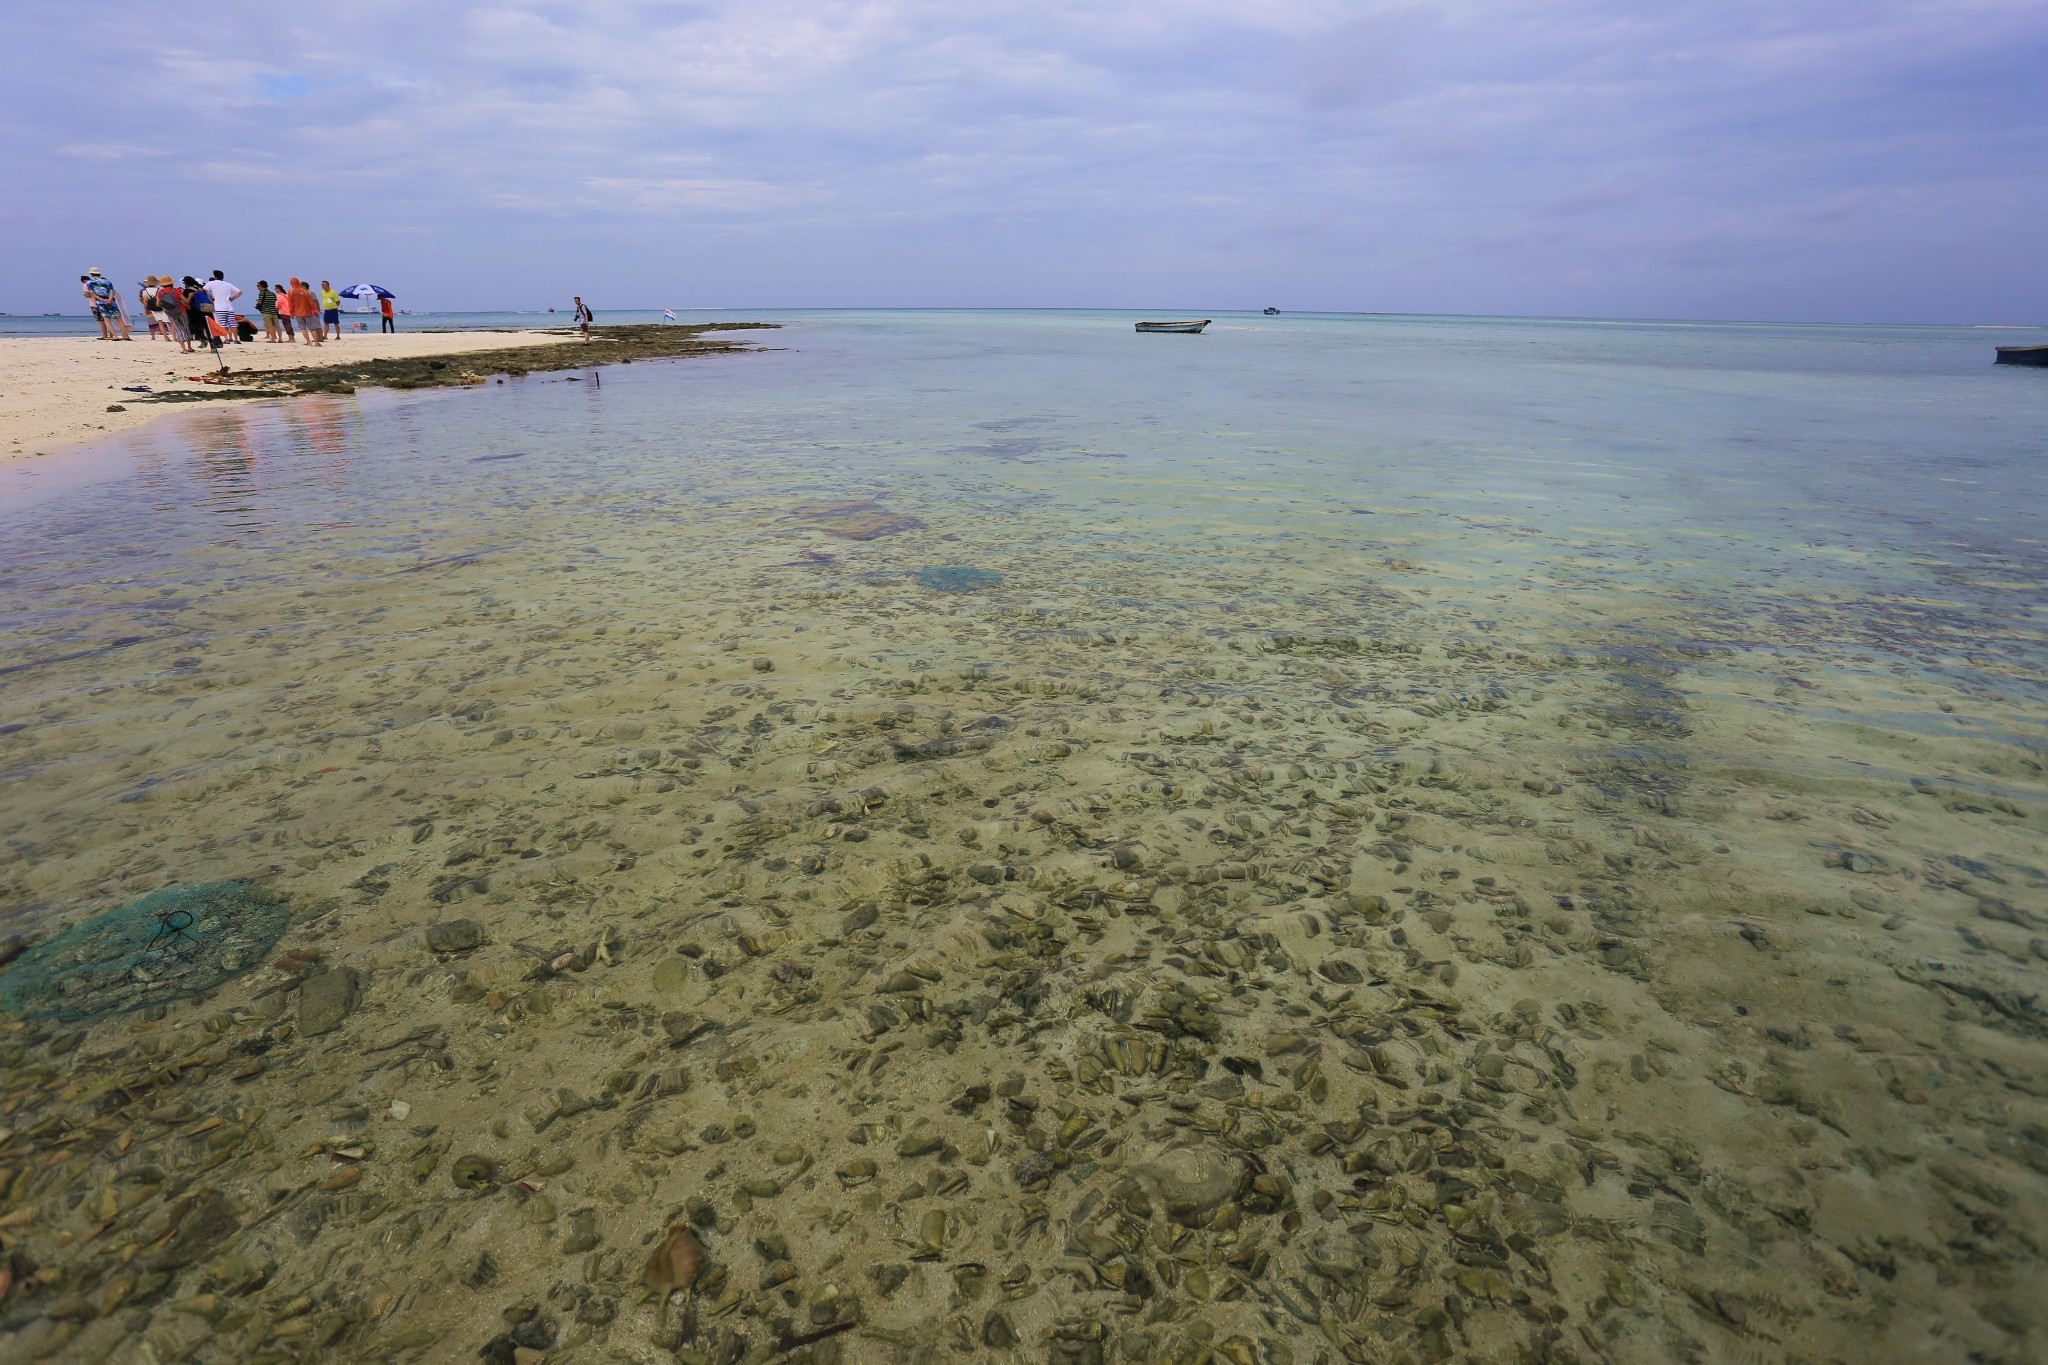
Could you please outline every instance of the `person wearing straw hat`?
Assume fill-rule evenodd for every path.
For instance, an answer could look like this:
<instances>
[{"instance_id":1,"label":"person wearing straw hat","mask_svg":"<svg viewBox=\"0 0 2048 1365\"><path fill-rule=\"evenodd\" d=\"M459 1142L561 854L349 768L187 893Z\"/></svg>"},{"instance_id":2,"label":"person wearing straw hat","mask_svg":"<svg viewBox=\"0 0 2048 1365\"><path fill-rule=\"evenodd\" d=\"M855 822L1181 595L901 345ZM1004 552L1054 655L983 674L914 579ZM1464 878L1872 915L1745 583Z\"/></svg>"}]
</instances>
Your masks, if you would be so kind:
<instances>
[{"instance_id":1,"label":"person wearing straw hat","mask_svg":"<svg viewBox=\"0 0 2048 1365\"><path fill-rule=\"evenodd\" d=\"M184 291L171 275L159 276L158 296L159 306L165 319L168 337L178 343L182 353L192 353L192 335L189 318L189 302Z\"/></svg>"},{"instance_id":2,"label":"person wearing straw hat","mask_svg":"<svg viewBox=\"0 0 2048 1365\"><path fill-rule=\"evenodd\" d=\"M158 277L152 274L146 276L139 287L138 301L148 321L149 334L152 339L168 339L167 327L158 296L159 284Z\"/></svg>"}]
</instances>

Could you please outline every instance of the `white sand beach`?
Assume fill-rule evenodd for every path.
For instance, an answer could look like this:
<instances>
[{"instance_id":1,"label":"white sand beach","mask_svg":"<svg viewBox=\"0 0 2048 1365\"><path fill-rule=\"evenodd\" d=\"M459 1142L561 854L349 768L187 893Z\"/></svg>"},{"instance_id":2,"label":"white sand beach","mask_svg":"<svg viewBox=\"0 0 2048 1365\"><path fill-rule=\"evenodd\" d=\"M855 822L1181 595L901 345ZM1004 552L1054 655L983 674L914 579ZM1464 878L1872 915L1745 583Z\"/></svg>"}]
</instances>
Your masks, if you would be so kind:
<instances>
[{"instance_id":1,"label":"white sand beach","mask_svg":"<svg viewBox=\"0 0 2048 1365\"><path fill-rule=\"evenodd\" d=\"M182 405L131 402L130 386L147 386L156 392L207 388L191 377L218 372L210 353L183 354L171 343L147 340L146 334L131 342L111 342L92 337L0 337L0 463L47 456L105 434L139 426ZM552 339L538 330L348 334L322 345L251 343L223 348L228 369L236 374L331 365L355 358L398 359L461 354L532 345Z\"/></svg>"}]
</instances>

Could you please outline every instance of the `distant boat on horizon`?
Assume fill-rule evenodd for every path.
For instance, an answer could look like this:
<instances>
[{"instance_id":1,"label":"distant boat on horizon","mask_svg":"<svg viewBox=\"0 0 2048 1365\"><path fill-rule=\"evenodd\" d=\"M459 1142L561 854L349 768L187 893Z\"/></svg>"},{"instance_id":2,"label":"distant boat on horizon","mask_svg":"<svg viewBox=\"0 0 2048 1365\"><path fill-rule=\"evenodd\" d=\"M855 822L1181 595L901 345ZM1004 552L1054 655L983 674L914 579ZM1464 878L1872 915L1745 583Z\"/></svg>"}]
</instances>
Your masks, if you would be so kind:
<instances>
[{"instance_id":1,"label":"distant boat on horizon","mask_svg":"<svg viewBox=\"0 0 2048 1365\"><path fill-rule=\"evenodd\" d=\"M1263 309L1264 315L1271 316L1276 316L1280 314L1281 310L1273 306L1268 306Z\"/></svg>"},{"instance_id":2,"label":"distant boat on horizon","mask_svg":"<svg viewBox=\"0 0 2048 1365\"><path fill-rule=\"evenodd\" d=\"M2048 344L2016 347L1997 347L1995 363L2021 366L2048 367Z\"/></svg>"},{"instance_id":3,"label":"distant boat on horizon","mask_svg":"<svg viewBox=\"0 0 2048 1365\"><path fill-rule=\"evenodd\" d=\"M1142 321L1135 324L1135 331L1141 333L1167 333L1200 334L1209 323L1210 319L1185 321Z\"/></svg>"}]
</instances>

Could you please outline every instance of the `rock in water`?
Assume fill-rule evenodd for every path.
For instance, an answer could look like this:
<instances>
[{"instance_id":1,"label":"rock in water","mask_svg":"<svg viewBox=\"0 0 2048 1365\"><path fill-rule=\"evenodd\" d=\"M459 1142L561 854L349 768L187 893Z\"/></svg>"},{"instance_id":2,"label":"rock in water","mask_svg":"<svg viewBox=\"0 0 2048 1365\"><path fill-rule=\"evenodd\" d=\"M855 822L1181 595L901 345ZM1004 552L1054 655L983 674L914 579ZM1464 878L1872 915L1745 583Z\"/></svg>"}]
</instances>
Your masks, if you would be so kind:
<instances>
[{"instance_id":1,"label":"rock in water","mask_svg":"<svg viewBox=\"0 0 2048 1365\"><path fill-rule=\"evenodd\" d=\"M673 1226L663 1241L652 1254L643 1272L643 1280L648 1288L663 1293L691 1287L705 1260L703 1248L687 1226L679 1223Z\"/></svg>"},{"instance_id":2,"label":"rock in water","mask_svg":"<svg viewBox=\"0 0 2048 1365\"><path fill-rule=\"evenodd\" d=\"M465 952L480 946L484 940L483 928L478 921L467 919L457 919L428 925L425 932L427 945L434 952Z\"/></svg>"},{"instance_id":3,"label":"rock in water","mask_svg":"<svg viewBox=\"0 0 2048 1365\"><path fill-rule=\"evenodd\" d=\"M1170 1219L1186 1224L1197 1223L1202 1216L1234 1197L1243 1186L1247 1172L1244 1163L1233 1155L1206 1148L1181 1148L1167 1152L1135 1169L1132 1179L1159 1199Z\"/></svg>"},{"instance_id":4,"label":"rock in water","mask_svg":"<svg viewBox=\"0 0 2048 1365\"><path fill-rule=\"evenodd\" d=\"M922 527L923 523L915 517L894 512L870 500L853 500L798 507L795 514L827 534L858 541L866 541Z\"/></svg>"},{"instance_id":5,"label":"rock in water","mask_svg":"<svg viewBox=\"0 0 2048 1365\"><path fill-rule=\"evenodd\" d=\"M226 1238L240 1230L241 1225L229 1200L216 1189L201 1188L172 1207L169 1216L172 1230L167 1239L145 1262L152 1271L164 1272L181 1269L202 1258Z\"/></svg>"},{"instance_id":6,"label":"rock in water","mask_svg":"<svg viewBox=\"0 0 2048 1365\"><path fill-rule=\"evenodd\" d=\"M353 968L340 966L307 978L301 989L299 1024L301 1033L308 1036L323 1034L337 1028L354 1008L358 999L359 977Z\"/></svg>"}]
</instances>

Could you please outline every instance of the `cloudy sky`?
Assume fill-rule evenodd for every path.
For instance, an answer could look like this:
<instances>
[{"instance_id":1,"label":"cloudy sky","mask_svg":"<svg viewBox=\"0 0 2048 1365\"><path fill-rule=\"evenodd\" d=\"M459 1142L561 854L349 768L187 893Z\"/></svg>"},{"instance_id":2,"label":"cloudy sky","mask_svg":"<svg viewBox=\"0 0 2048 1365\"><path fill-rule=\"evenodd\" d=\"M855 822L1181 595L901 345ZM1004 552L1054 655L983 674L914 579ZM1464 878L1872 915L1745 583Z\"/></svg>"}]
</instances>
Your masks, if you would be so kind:
<instances>
[{"instance_id":1,"label":"cloudy sky","mask_svg":"<svg viewBox=\"0 0 2048 1365\"><path fill-rule=\"evenodd\" d=\"M1064 305L1905 321L2048 321L2048 5L2041 0L528 0L328 0L314 7L232 0L8 0L0 9L0 49L11 57L0 101L0 311L77 310L76 275L97 264L125 282L162 270L373 278L419 309L561 306L577 291L599 306Z\"/></svg>"}]
</instances>

